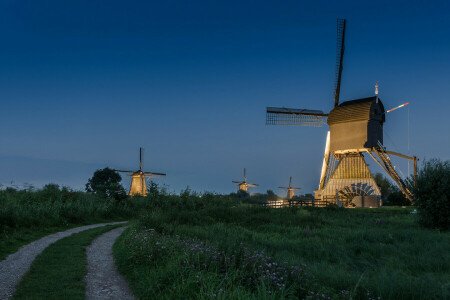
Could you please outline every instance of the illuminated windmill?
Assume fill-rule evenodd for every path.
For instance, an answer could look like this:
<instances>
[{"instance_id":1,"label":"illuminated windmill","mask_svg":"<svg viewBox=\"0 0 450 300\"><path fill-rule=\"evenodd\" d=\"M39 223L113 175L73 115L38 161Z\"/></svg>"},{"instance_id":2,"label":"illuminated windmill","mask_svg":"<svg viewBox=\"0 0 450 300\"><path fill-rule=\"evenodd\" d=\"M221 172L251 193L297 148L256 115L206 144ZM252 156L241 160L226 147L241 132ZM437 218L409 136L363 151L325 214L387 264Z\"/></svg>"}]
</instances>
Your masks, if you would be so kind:
<instances>
[{"instance_id":1,"label":"illuminated windmill","mask_svg":"<svg viewBox=\"0 0 450 300\"><path fill-rule=\"evenodd\" d=\"M140 146L140 155L139 170L135 171L114 170L120 172L129 173L132 180L131 179L131 184L129 194L131 196L138 195L142 196L146 196L147 192L146 183L149 178L153 176L165 176L167 175L163 173L147 172L143 172L142 169L142 149Z\"/></svg>"},{"instance_id":2,"label":"illuminated windmill","mask_svg":"<svg viewBox=\"0 0 450 300\"><path fill-rule=\"evenodd\" d=\"M330 128L327 135L325 152L319 186L316 192L316 198L331 200L339 197L347 204L356 197L365 197L372 203L377 202L381 193L364 159L363 153L369 154L397 184L405 196L412 201L413 195L405 181L399 175L392 164L388 154L396 155L414 161L414 179L417 173L416 164L418 159L386 150L383 146L383 125L385 121L386 113L382 102L378 97L378 85L376 85L375 96L338 103L339 99L343 66L346 19L338 19L337 25L337 49L334 94L334 107L328 114L318 110L267 107L266 125L289 125L322 127L325 117Z\"/></svg>"},{"instance_id":3,"label":"illuminated windmill","mask_svg":"<svg viewBox=\"0 0 450 300\"><path fill-rule=\"evenodd\" d=\"M292 187L292 176L290 177L289 186L287 187L278 187L281 189L286 189L287 191L287 195L286 199L289 200L291 200L293 198L294 194L294 190L299 190L302 188L296 188Z\"/></svg>"},{"instance_id":4,"label":"illuminated windmill","mask_svg":"<svg viewBox=\"0 0 450 300\"><path fill-rule=\"evenodd\" d=\"M246 174L246 168L244 168L244 181L232 181L233 183L237 183L238 185L238 192L241 191L248 193L248 187L256 187L259 185L257 184L248 183L247 181Z\"/></svg>"}]
</instances>

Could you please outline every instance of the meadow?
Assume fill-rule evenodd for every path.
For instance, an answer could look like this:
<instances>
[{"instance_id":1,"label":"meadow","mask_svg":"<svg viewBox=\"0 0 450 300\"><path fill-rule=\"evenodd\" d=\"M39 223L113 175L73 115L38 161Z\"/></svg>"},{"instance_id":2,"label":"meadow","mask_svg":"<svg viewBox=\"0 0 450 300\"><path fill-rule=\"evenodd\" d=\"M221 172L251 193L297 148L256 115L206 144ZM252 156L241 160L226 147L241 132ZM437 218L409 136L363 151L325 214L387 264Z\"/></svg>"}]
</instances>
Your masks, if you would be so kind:
<instances>
[{"instance_id":1,"label":"meadow","mask_svg":"<svg viewBox=\"0 0 450 300\"><path fill-rule=\"evenodd\" d=\"M4 259L7 255L14 252L23 245L52 233L79 226L96 223L127 220L136 216L139 207L146 204L138 198L127 201L118 201L78 191L74 191L65 187L49 184L40 189L29 188L25 189L18 189L8 188L0 191L0 260Z\"/></svg>"},{"instance_id":2,"label":"meadow","mask_svg":"<svg viewBox=\"0 0 450 300\"><path fill-rule=\"evenodd\" d=\"M424 229L417 224L416 215L406 208L356 209L322 208L291 208L275 209L241 203L223 196L206 195L185 197L159 197L150 201L151 205L118 240L114 247L115 256L119 269L126 277L135 295L141 299L334 299L448 299L450 295L450 233Z\"/></svg>"},{"instance_id":3,"label":"meadow","mask_svg":"<svg viewBox=\"0 0 450 300\"><path fill-rule=\"evenodd\" d=\"M136 197L117 200L50 185L40 189L0 190L0 260L21 246L50 233L82 225L110 221L131 220L129 227L114 245L114 254L119 271L126 277L133 292L140 299L403 299L448 299L450 295L450 232L420 228L417 214L411 214L413 208L348 209L334 207L320 208L288 208L276 209L264 207L253 199L235 195L195 194L187 190L179 195L172 195L154 188L148 197ZM55 245L64 249L81 239L80 254L91 239L90 235L79 235ZM28 293L43 284L24 285L23 293ZM42 257L39 262L44 268L53 258Z\"/></svg>"}]
</instances>

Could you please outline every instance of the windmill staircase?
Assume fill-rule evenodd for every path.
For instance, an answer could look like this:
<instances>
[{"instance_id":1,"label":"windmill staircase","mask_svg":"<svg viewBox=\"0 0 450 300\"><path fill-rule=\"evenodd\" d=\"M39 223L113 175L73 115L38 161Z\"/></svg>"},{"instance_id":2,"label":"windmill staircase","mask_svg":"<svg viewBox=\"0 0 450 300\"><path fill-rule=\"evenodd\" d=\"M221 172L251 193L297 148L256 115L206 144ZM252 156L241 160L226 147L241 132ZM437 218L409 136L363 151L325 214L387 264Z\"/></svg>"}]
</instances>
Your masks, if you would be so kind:
<instances>
[{"instance_id":1,"label":"windmill staircase","mask_svg":"<svg viewBox=\"0 0 450 300\"><path fill-rule=\"evenodd\" d=\"M381 160L382 164L379 163L381 167L385 170L398 185L401 190L405 196L405 197L409 199L412 203L413 201L414 196L410 189L408 185L400 176L395 169L388 154L383 146L379 143L378 147L373 149L379 158Z\"/></svg>"}]
</instances>

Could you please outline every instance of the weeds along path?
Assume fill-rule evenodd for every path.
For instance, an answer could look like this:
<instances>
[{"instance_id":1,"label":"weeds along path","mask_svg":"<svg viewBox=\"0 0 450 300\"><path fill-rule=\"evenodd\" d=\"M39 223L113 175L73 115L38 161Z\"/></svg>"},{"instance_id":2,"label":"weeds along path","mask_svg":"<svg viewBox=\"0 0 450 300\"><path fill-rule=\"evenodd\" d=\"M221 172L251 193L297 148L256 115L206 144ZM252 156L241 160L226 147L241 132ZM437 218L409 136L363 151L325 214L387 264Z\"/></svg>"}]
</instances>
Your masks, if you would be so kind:
<instances>
[{"instance_id":1,"label":"weeds along path","mask_svg":"<svg viewBox=\"0 0 450 300\"><path fill-rule=\"evenodd\" d=\"M22 247L16 252L10 255L4 260L0 262L0 299L9 299L14 293L16 285L18 284L23 276L29 269L34 259L47 247L51 244L63 238L82 231L103 226L121 224L128 222L124 222L116 222L95 224L83 226L52 234L42 238Z\"/></svg>"},{"instance_id":2,"label":"weeds along path","mask_svg":"<svg viewBox=\"0 0 450 300\"><path fill-rule=\"evenodd\" d=\"M117 238L120 236L125 229L125 227L121 227L112 230L96 238L86 250L87 258L87 264L88 272L85 277L86 287L86 299L89 300L94 299L98 300L103 299L116 299L123 300L134 299L134 297L130 290L126 281L118 272L114 262L112 251L112 247Z\"/></svg>"}]
</instances>

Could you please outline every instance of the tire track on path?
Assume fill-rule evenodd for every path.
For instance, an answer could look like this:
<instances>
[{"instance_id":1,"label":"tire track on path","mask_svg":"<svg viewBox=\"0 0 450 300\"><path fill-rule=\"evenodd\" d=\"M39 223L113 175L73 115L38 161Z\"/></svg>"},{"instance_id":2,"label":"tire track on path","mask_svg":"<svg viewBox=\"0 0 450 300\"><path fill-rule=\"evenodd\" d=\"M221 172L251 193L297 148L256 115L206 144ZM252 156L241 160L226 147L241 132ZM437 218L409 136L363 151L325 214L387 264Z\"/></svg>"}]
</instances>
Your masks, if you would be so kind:
<instances>
[{"instance_id":1,"label":"tire track on path","mask_svg":"<svg viewBox=\"0 0 450 300\"><path fill-rule=\"evenodd\" d=\"M126 281L118 272L114 262L112 250L113 245L116 240L122 233L125 229L125 227L120 227L103 234L95 239L93 241L90 246L86 248L88 273L85 277L86 287L86 300L93 300L114 299L123 300L128 300L135 299L128 286Z\"/></svg>"},{"instance_id":2,"label":"tire track on path","mask_svg":"<svg viewBox=\"0 0 450 300\"><path fill-rule=\"evenodd\" d=\"M52 234L30 243L22 247L16 252L10 255L4 260L0 262L0 299L10 299L14 293L16 285L18 284L23 276L29 269L35 258L47 247L60 239L82 231L103 226L121 224L127 223L127 221L122 222L117 222L94 224L73 228L65 231Z\"/></svg>"}]
</instances>

